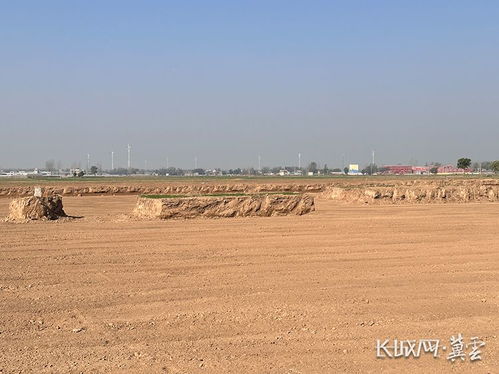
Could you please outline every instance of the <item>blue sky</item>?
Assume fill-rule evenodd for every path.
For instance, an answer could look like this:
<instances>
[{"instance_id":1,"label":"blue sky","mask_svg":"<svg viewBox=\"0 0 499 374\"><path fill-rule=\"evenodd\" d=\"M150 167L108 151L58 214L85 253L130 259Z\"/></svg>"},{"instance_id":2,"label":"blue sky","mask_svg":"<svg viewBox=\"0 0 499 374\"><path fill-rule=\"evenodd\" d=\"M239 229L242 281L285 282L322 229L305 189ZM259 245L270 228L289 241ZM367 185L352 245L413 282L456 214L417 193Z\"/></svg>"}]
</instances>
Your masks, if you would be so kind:
<instances>
[{"instance_id":1,"label":"blue sky","mask_svg":"<svg viewBox=\"0 0 499 374\"><path fill-rule=\"evenodd\" d=\"M126 165L126 143L133 143L134 166L162 167L168 157L171 166L192 167L196 155L200 167L256 166L259 153L264 165L294 165L300 151L305 162L314 161L340 167L343 154L347 162L368 163L372 149L376 150L378 163L450 161L464 155L476 160L498 159L499 119L499 2L492 1L101 1L5 1L0 3L0 128L0 167L42 167L47 159L60 160L66 166L85 161L89 152L94 163L110 168L110 152L114 150L118 166Z\"/></svg>"}]
</instances>

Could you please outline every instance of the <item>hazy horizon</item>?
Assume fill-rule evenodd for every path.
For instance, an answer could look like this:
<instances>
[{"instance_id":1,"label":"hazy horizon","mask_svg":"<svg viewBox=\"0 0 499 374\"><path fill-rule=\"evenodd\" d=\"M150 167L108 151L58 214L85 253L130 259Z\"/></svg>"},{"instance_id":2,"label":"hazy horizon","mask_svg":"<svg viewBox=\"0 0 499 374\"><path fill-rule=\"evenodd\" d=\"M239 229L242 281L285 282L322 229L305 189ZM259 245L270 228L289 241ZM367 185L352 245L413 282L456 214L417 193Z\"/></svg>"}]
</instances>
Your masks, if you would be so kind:
<instances>
[{"instance_id":1,"label":"hazy horizon","mask_svg":"<svg viewBox=\"0 0 499 374\"><path fill-rule=\"evenodd\" d=\"M0 129L0 168L43 167L46 160L62 161L64 167L87 163L87 153L91 154L91 164L111 168L111 151L115 151L115 167L127 166L127 143L133 144L133 167L164 168L168 156L170 166L193 169L195 156L201 168L257 167L260 154L262 166L297 165L297 154L302 153L302 167L312 161L340 168L343 162L364 165L371 161L371 151L376 150L376 164L445 162L454 164L463 155L475 161L498 160L499 118L499 3L452 1L393 2L269 1L240 2L224 1L203 2L117 1L96 2L91 1L6 2L0 6Z\"/></svg>"}]
</instances>

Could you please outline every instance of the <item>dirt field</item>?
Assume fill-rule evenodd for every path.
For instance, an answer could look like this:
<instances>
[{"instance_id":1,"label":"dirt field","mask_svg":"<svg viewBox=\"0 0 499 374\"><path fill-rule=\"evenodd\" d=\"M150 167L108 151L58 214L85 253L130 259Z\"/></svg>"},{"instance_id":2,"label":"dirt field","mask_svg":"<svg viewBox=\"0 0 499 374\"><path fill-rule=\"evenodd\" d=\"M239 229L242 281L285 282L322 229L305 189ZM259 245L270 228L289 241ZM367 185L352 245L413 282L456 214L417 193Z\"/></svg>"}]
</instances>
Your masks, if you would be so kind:
<instances>
[{"instance_id":1,"label":"dirt field","mask_svg":"<svg viewBox=\"0 0 499 374\"><path fill-rule=\"evenodd\" d=\"M499 203L428 205L349 206L318 199L315 212L308 215L265 218L203 219L168 221L134 221L121 215L134 209L135 196L63 197L66 213L84 217L70 221L18 224L0 222L0 373L127 373L132 372L155 373L416 373L498 373L499 364ZM481 362L449 362L444 351L436 360L428 354L418 359L375 359L375 339L411 339L434 338L449 346L448 338L460 332L466 340L475 335L486 341ZM0 216L6 216L9 199L0 199Z\"/></svg>"}]
</instances>

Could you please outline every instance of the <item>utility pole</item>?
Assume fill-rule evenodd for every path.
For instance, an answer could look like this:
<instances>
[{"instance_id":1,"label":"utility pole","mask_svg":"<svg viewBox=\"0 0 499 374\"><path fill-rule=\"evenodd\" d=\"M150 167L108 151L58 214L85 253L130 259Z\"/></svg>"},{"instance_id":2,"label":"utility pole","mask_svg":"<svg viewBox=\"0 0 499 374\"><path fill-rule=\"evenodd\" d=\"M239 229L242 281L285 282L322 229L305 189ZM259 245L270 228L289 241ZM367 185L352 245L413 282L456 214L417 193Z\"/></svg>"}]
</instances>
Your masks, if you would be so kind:
<instances>
[{"instance_id":1,"label":"utility pole","mask_svg":"<svg viewBox=\"0 0 499 374\"><path fill-rule=\"evenodd\" d=\"M301 153L298 153L298 169L302 170L301 169Z\"/></svg>"},{"instance_id":2,"label":"utility pole","mask_svg":"<svg viewBox=\"0 0 499 374\"><path fill-rule=\"evenodd\" d=\"M261 157L262 156L258 155L258 170L261 171Z\"/></svg>"},{"instance_id":3,"label":"utility pole","mask_svg":"<svg viewBox=\"0 0 499 374\"><path fill-rule=\"evenodd\" d=\"M90 153L88 153L87 156L87 171L91 170L90 169Z\"/></svg>"},{"instance_id":4,"label":"utility pole","mask_svg":"<svg viewBox=\"0 0 499 374\"><path fill-rule=\"evenodd\" d=\"M373 169L375 161L375 152L373 149L372 154L371 170L371 177L373 174Z\"/></svg>"},{"instance_id":5,"label":"utility pole","mask_svg":"<svg viewBox=\"0 0 499 374\"><path fill-rule=\"evenodd\" d=\"M170 168L169 167L169 159L167 155L166 160L166 169Z\"/></svg>"},{"instance_id":6,"label":"utility pole","mask_svg":"<svg viewBox=\"0 0 499 374\"><path fill-rule=\"evenodd\" d=\"M127 146L128 152L128 170L132 169L131 168L131 144L128 144L128 148Z\"/></svg>"},{"instance_id":7,"label":"utility pole","mask_svg":"<svg viewBox=\"0 0 499 374\"><path fill-rule=\"evenodd\" d=\"M114 151L112 151L111 154L111 170L114 170Z\"/></svg>"}]
</instances>

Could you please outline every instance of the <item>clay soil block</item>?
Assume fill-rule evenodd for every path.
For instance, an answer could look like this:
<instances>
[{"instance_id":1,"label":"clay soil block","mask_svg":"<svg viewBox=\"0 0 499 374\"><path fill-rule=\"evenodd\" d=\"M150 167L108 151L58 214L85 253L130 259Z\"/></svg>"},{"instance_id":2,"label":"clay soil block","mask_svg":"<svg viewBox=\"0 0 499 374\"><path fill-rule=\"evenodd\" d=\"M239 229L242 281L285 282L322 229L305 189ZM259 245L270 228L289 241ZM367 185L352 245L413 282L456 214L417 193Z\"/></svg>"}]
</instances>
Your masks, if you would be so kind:
<instances>
[{"instance_id":1,"label":"clay soil block","mask_svg":"<svg viewBox=\"0 0 499 374\"><path fill-rule=\"evenodd\" d=\"M366 187L358 186L346 188L338 187L328 187L322 195L329 199L352 203L378 204L389 203L442 203L451 202L455 203L482 202L486 201L493 202L499 201L499 185L494 183L486 184L482 184L448 185L441 183L430 183L426 185L421 183L407 186L399 185L392 187L384 187L370 186Z\"/></svg>"},{"instance_id":2,"label":"clay soil block","mask_svg":"<svg viewBox=\"0 0 499 374\"><path fill-rule=\"evenodd\" d=\"M62 199L60 196L40 197L31 196L31 197L19 198L15 199L10 203L9 210L9 214L6 220L13 221L40 220L54 220L60 217L65 217L67 216L63 209Z\"/></svg>"},{"instance_id":3,"label":"clay soil block","mask_svg":"<svg viewBox=\"0 0 499 374\"><path fill-rule=\"evenodd\" d=\"M140 218L156 218L165 219L205 217L209 218L222 217L236 217L259 216L264 217L290 215L303 215L315 210L313 197L309 195L297 194L259 194L251 195L240 194L229 196L206 195L202 196L139 196L133 214Z\"/></svg>"}]
</instances>

